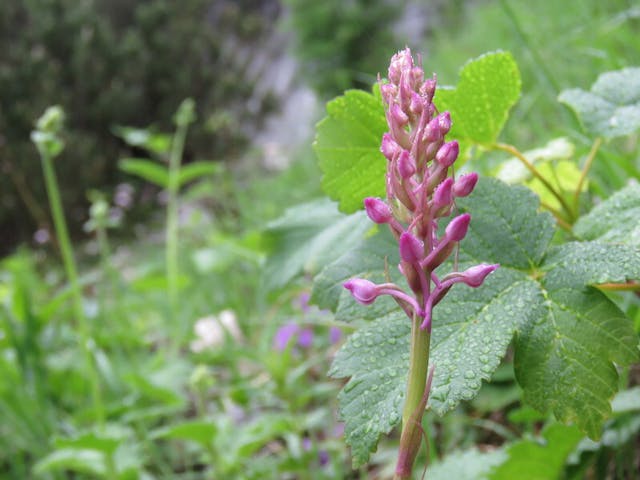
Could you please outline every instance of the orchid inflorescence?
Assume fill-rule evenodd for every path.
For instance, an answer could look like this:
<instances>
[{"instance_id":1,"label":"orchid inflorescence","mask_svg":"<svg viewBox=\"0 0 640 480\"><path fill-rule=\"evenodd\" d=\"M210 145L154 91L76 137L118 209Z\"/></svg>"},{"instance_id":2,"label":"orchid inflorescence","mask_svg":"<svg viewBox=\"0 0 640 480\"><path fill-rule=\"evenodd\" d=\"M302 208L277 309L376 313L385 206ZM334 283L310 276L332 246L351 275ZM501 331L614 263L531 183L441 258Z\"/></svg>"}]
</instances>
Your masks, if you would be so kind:
<instances>
[{"instance_id":1,"label":"orchid inflorescence","mask_svg":"<svg viewBox=\"0 0 640 480\"><path fill-rule=\"evenodd\" d=\"M380 89L386 108L386 118L390 130L382 136L381 151L387 159L386 188L386 202L378 198L369 197L364 200L365 211L371 220L379 224L387 224L398 242L401 261L399 268L414 296L407 294L397 285L390 282L379 284L360 278L351 279L343 284L358 302L367 305L373 303L379 295L391 295L410 318L421 318L421 329L431 331L432 309L446 294L454 283L464 283L474 288L480 286L486 277L497 268L498 264L479 264L461 272L452 272L440 279L434 271L454 252L459 242L466 236L471 218L468 213L459 214L449 222L442 237L437 235L439 219L450 216L454 210L456 198L468 196L473 190L478 180L478 173L468 173L455 180L449 173L459 153L458 141L445 142L445 136L450 130L452 123L449 111L438 113L433 102L436 86L436 77L425 79L420 60L415 65L409 47L392 57L386 82L380 81Z\"/></svg>"}]
</instances>

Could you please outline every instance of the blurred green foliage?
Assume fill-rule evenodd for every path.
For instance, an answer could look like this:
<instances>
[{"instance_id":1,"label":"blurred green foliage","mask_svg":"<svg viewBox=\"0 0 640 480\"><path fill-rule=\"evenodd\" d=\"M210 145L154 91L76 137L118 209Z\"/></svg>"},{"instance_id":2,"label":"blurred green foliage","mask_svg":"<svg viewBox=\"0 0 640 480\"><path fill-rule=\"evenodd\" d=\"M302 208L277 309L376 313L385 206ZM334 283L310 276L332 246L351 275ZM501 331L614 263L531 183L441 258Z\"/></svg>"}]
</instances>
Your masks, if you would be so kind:
<instances>
[{"instance_id":1,"label":"blurred green foliage","mask_svg":"<svg viewBox=\"0 0 640 480\"><path fill-rule=\"evenodd\" d=\"M273 98L267 94L256 95L251 104L247 101L254 94L254 83L246 73L252 57L250 46L265 36L278 12L272 2L187 0L180 2L165 0L136 1L114 0L5 0L0 3L0 172L0 229L3 239L0 251L19 240L28 239L35 228L49 225L42 180L36 152L28 137L34 121L51 103L60 104L67 113L66 150L57 167L66 206L72 223L78 225L86 210L85 189L112 185L117 179L116 160L125 147L111 132L115 125L147 126L158 120L160 128L169 127L171 116L182 99L191 96L197 101L200 124L189 134L187 156L211 159L233 158L244 148L247 136L258 124L263 113L273 107Z\"/></svg>"},{"instance_id":2,"label":"blurred green foliage","mask_svg":"<svg viewBox=\"0 0 640 480\"><path fill-rule=\"evenodd\" d=\"M322 98L328 98L337 95L350 88L359 88L368 90L375 81L377 72L385 73L387 60L397 49L392 27L402 14L404 2L389 2L382 0L327 0L320 2L313 0L282 0L290 9L290 24L296 35L295 50L302 63L302 71L306 79Z\"/></svg>"}]
</instances>

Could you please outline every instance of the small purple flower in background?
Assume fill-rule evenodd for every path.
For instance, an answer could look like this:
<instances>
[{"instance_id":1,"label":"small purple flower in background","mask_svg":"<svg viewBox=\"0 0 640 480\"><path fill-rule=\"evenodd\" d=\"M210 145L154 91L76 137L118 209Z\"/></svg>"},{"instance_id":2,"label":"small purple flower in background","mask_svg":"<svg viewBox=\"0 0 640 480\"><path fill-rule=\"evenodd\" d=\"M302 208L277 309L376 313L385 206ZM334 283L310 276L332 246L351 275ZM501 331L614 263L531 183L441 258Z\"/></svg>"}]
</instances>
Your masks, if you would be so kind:
<instances>
[{"instance_id":1,"label":"small purple flower in background","mask_svg":"<svg viewBox=\"0 0 640 480\"><path fill-rule=\"evenodd\" d=\"M339 342L341 340L342 336L342 331L339 327L335 326L331 326L329 330L329 339L331 344L335 344Z\"/></svg>"},{"instance_id":2,"label":"small purple flower in background","mask_svg":"<svg viewBox=\"0 0 640 480\"><path fill-rule=\"evenodd\" d=\"M273 343L273 349L280 351L284 351L292 340L297 339L297 345L303 349L308 349L313 346L314 334L313 324L304 327L300 324L306 322L290 322L279 327L274 336ZM310 292L303 292L297 297L293 303L293 307L301 311L304 317L308 317L312 315L328 315L329 312L325 310L319 310L309 304L310 296ZM342 332L340 328L336 326L330 326L328 334L330 344L336 344L342 339Z\"/></svg>"},{"instance_id":3,"label":"small purple flower in background","mask_svg":"<svg viewBox=\"0 0 640 480\"><path fill-rule=\"evenodd\" d=\"M300 330L300 326L294 323L288 323L278 328L274 337L273 344L273 348L279 351L284 351L287 347L292 339L297 335Z\"/></svg>"},{"instance_id":4,"label":"small purple flower in background","mask_svg":"<svg viewBox=\"0 0 640 480\"><path fill-rule=\"evenodd\" d=\"M313 331L310 327L300 330L298 337L298 345L303 348L306 349L311 347L313 342Z\"/></svg>"},{"instance_id":5,"label":"small purple flower in background","mask_svg":"<svg viewBox=\"0 0 640 480\"><path fill-rule=\"evenodd\" d=\"M421 328L431 331L432 310L455 283L464 283L473 288L479 287L488 275L500 266L481 264L460 272L452 272L440 279L435 271L454 251L467 234L471 218L467 212L456 216L448 224L443 235L438 236L438 222L455 211L455 199L470 195L479 179L477 173L470 173L454 179L450 171L459 154L458 141L445 142L445 137L451 128L452 120L449 112L438 113L432 101L436 90L436 78L425 79L421 65L414 62L410 50L407 48L393 56L388 72L388 82L380 82L380 89L386 108L386 115L389 131L383 135L380 149L387 160L386 187L386 200L369 197L364 200L365 212L374 223L388 225L399 244L400 263L399 268L413 294L406 293L398 286L392 283L377 284L365 279L353 278L343 284L360 304L370 305L381 295L391 295L412 320L419 320Z\"/></svg>"}]
</instances>

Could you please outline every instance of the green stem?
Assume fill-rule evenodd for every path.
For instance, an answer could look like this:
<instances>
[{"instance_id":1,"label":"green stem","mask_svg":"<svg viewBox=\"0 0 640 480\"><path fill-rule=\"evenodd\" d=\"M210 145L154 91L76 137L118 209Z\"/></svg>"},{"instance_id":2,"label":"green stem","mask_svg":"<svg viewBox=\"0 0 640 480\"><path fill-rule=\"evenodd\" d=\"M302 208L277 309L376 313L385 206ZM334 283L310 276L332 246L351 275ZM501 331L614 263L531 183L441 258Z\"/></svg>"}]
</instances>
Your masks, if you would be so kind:
<instances>
[{"instance_id":1,"label":"green stem","mask_svg":"<svg viewBox=\"0 0 640 480\"><path fill-rule=\"evenodd\" d=\"M574 213L572 208L568 204L564 198L535 167L515 146L503 143L496 143L489 146L492 148L504 151L514 156L530 171L532 175L540 181L545 187L559 202L566 213L569 219L574 220Z\"/></svg>"},{"instance_id":2,"label":"green stem","mask_svg":"<svg viewBox=\"0 0 640 480\"><path fill-rule=\"evenodd\" d=\"M407 387L407 394L403 412L403 418L399 454L394 480L410 479L414 462L420 447L423 433L421 423L426 401L427 376L429 365L430 333L427 329L423 330L420 327L422 318L414 317L412 325L409 373Z\"/></svg>"},{"instance_id":3,"label":"green stem","mask_svg":"<svg viewBox=\"0 0 640 480\"><path fill-rule=\"evenodd\" d=\"M188 126L188 124L179 124L173 139L169 162L168 201L167 209L166 234L166 262L167 284L171 316L175 317L177 308L179 267L178 266L178 206L179 178L181 162Z\"/></svg>"},{"instance_id":4,"label":"green stem","mask_svg":"<svg viewBox=\"0 0 640 480\"><path fill-rule=\"evenodd\" d=\"M96 420L101 427L104 423L104 410L102 402L100 383L92 352L92 346L93 342L88 321L84 313L82 301L82 295L78 278L77 270L70 239L63 211L59 189L51 155L42 150L40 152L48 197L51 208L53 219L65 270L72 292L73 305L79 332L90 384L92 400L96 416Z\"/></svg>"},{"instance_id":5,"label":"green stem","mask_svg":"<svg viewBox=\"0 0 640 480\"><path fill-rule=\"evenodd\" d=\"M602 143L602 137L597 137L594 142L586 160L585 164L582 170L580 178L574 194L574 208L577 216L579 209L579 199L581 191L587 175L592 165L596 155Z\"/></svg>"}]
</instances>

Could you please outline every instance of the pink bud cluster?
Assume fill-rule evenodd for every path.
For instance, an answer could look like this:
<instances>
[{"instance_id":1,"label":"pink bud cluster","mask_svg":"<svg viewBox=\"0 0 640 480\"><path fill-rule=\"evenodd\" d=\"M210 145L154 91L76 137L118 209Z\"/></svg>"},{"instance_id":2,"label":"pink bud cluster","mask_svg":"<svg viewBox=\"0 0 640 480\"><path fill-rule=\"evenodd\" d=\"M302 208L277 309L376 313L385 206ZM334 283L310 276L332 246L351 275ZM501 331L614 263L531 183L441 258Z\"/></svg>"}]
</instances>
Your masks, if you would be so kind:
<instances>
[{"instance_id":1,"label":"pink bud cluster","mask_svg":"<svg viewBox=\"0 0 640 480\"><path fill-rule=\"evenodd\" d=\"M474 288L480 286L486 277L497 268L497 264L481 264L460 272L452 272L440 279L435 271L454 251L459 242L466 236L471 218L467 213L456 216L448 224L443 235L437 236L439 220L452 214L456 198L465 197L472 192L478 180L477 173L470 173L453 180L451 168L459 154L458 142L444 140L452 125L449 112L438 113L433 101L436 88L436 78L425 79L422 67L414 62L410 50L406 48L392 57L387 82L380 82L381 93L386 107L386 118L390 130L382 136L381 151L387 160L386 189L386 200L370 197L364 200L365 211L371 220L379 224L387 224L398 241L401 261L399 267L414 295L409 295L393 283L376 284L364 279L352 279L344 284L358 302L367 305L383 294L392 295L410 318L421 317L421 328L431 330L432 309L441 300L454 283L464 283Z\"/></svg>"}]
</instances>

